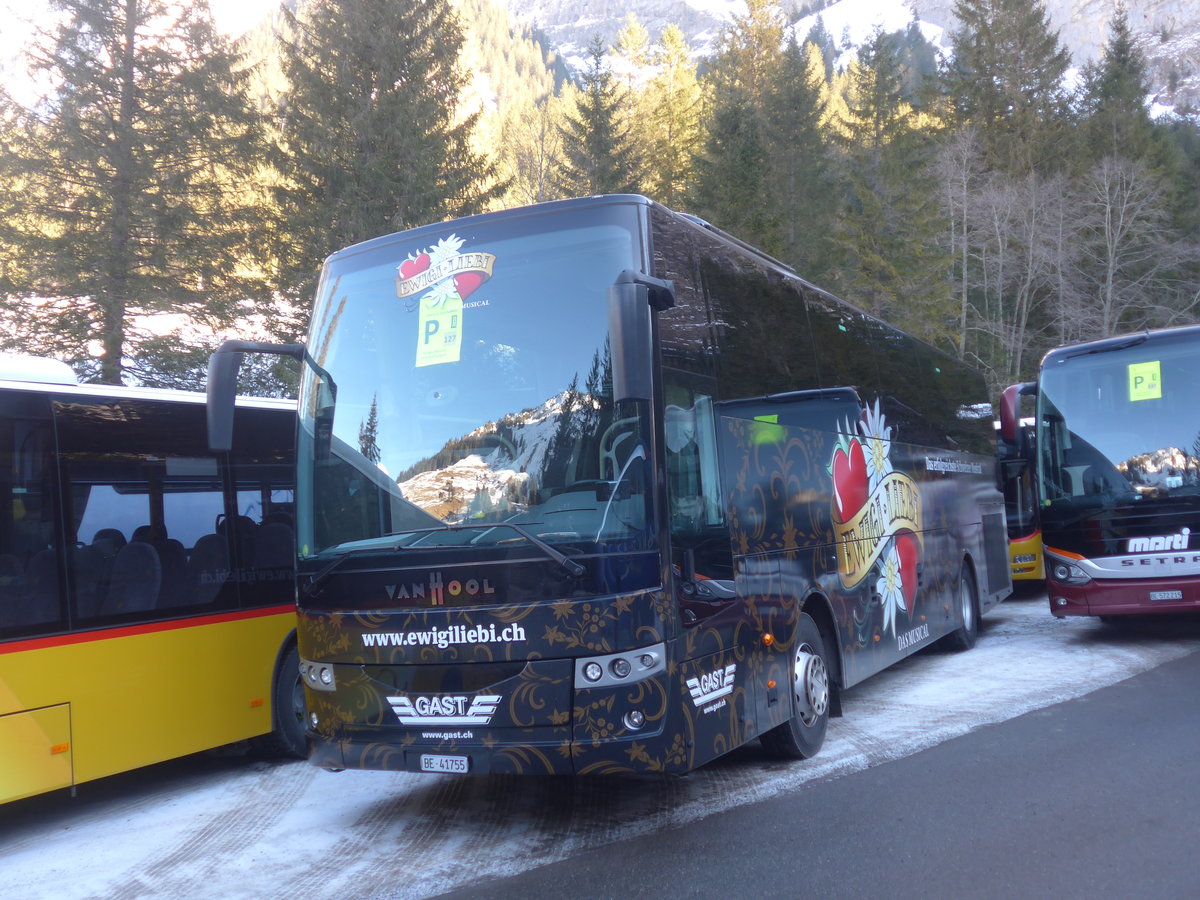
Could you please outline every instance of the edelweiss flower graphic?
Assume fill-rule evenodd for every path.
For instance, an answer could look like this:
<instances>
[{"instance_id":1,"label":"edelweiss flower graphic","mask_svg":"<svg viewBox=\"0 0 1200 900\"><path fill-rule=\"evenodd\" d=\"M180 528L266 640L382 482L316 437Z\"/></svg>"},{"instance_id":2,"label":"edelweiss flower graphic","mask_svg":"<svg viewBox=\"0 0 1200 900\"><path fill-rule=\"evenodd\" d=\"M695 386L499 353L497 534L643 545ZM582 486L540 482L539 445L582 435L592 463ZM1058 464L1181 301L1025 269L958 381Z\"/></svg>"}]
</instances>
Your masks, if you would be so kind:
<instances>
[{"instance_id":1,"label":"edelweiss flower graphic","mask_svg":"<svg viewBox=\"0 0 1200 900\"><path fill-rule=\"evenodd\" d=\"M901 610L907 612L901 567L901 560L894 540L881 558L881 574L876 583L875 590L881 601L883 612L883 630L889 631L895 636L898 614Z\"/></svg>"},{"instance_id":2,"label":"edelweiss flower graphic","mask_svg":"<svg viewBox=\"0 0 1200 900\"><path fill-rule=\"evenodd\" d=\"M452 234L436 243L429 251L431 267L436 269L438 265L451 260L458 256L463 245L464 240ZM439 308L459 296L457 285L452 277L447 277L430 288L424 299L427 306L431 308Z\"/></svg>"},{"instance_id":3,"label":"edelweiss flower graphic","mask_svg":"<svg viewBox=\"0 0 1200 900\"><path fill-rule=\"evenodd\" d=\"M873 492L884 478L893 471L890 455L890 448L892 428L886 425L886 418L880 409L879 401L877 398L873 408L868 406L858 424L863 439L869 483L869 490Z\"/></svg>"}]
</instances>

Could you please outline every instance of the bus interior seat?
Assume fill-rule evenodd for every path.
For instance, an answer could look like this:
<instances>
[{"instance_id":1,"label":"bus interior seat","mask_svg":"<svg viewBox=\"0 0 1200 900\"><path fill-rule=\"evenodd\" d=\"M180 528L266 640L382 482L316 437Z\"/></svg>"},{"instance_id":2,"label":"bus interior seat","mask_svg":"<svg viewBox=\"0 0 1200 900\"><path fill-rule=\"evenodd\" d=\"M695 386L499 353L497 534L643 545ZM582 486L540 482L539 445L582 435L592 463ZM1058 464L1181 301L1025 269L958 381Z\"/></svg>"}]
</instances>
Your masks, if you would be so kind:
<instances>
[{"instance_id":1,"label":"bus interior seat","mask_svg":"<svg viewBox=\"0 0 1200 900\"><path fill-rule=\"evenodd\" d=\"M75 607L78 615L83 618L91 618L99 615L108 575L115 552L112 548L111 542L102 539L98 544L78 546L74 548L72 555L72 570L75 592Z\"/></svg>"},{"instance_id":2,"label":"bus interior seat","mask_svg":"<svg viewBox=\"0 0 1200 900\"><path fill-rule=\"evenodd\" d=\"M259 529L255 544L253 568L261 570L268 569L291 568L294 563L294 535L291 527L280 520L264 523Z\"/></svg>"},{"instance_id":3,"label":"bus interior seat","mask_svg":"<svg viewBox=\"0 0 1200 900\"><path fill-rule=\"evenodd\" d=\"M253 519L244 515L239 515L231 519L221 516L216 527L216 533L222 535L232 535L236 556L236 562L238 566L247 566L253 560L257 526Z\"/></svg>"},{"instance_id":4,"label":"bus interior seat","mask_svg":"<svg viewBox=\"0 0 1200 900\"><path fill-rule=\"evenodd\" d=\"M187 552L182 542L171 538L166 538L155 543L162 569L162 581L158 607L173 607L187 605L190 601L187 562Z\"/></svg>"},{"instance_id":5,"label":"bus interior seat","mask_svg":"<svg viewBox=\"0 0 1200 900\"><path fill-rule=\"evenodd\" d=\"M161 566L158 553L151 544L141 541L131 541L119 550L114 560L108 588L101 610L105 616L153 609L157 601L162 580Z\"/></svg>"},{"instance_id":6,"label":"bus interior seat","mask_svg":"<svg viewBox=\"0 0 1200 900\"><path fill-rule=\"evenodd\" d=\"M98 530L93 537L92 542L93 547L103 541L111 542L114 553L127 543L126 537L122 531L116 528L106 527Z\"/></svg>"},{"instance_id":7,"label":"bus interior seat","mask_svg":"<svg viewBox=\"0 0 1200 900\"><path fill-rule=\"evenodd\" d=\"M208 605L215 601L229 575L229 556L225 537L214 533L208 533L198 539L189 556L187 565L189 582L192 593L192 602L201 605Z\"/></svg>"},{"instance_id":8,"label":"bus interior seat","mask_svg":"<svg viewBox=\"0 0 1200 900\"><path fill-rule=\"evenodd\" d=\"M57 555L53 548L47 548L36 552L29 561L24 573L18 617L18 624L26 625L51 622L61 616Z\"/></svg>"}]
</instances>

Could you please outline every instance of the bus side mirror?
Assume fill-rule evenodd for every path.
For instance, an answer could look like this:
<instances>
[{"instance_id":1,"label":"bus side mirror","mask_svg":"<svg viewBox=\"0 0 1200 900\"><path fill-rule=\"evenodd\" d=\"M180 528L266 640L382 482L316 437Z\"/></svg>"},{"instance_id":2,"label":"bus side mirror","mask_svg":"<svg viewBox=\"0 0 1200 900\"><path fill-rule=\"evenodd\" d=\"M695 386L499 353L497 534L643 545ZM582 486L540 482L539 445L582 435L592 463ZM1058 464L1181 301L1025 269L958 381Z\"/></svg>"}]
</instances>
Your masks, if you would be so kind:
<instances>
[{"instance_id":1,"label":"bus side mirror","mask_svg":"<svg viewBox=\"0 0 1200 900\"><path fill-rule=\"evenodd\" d=\"M224 342L210 358L208 369L206 410L209 448L215 452L231 450L236 391L238 374L245 353L252 352L291 356L302 361L307 357L304 345L261 343L233 340Z\"/></svg>"},{"instance_id":2,"label":"bus side mirror","mask_svg":"<svg viewBox=\"0 0 1200 900\"><path fill-rule=\"evenodd\" d=\"M207 378L207 395L206 412L209 449L215 452L231 450L237 379L244 353L226 349L226 343L210 357Z\"/></svg>"},{"instance_id":3,"label":"bus side mirror","mask_svg":"<svg viewBox=\"0 0 1200 900\"><path fill-rule=\"evenodd\" d=\"M652 399L652 321L646 286L629 283L613 284L609 291L609 329L612 364L614 401Z\"/></svg>"},{"instance_id":4,"label":"bus side mirror","mask_svg":"<svg viewBox=\"0 0 1200 900\"><path fill-rule=\"evenodd\" d=\"M672 282L654 278L631 270L624 270L609 289L608 305L610 348L612 362L614 401L631 400L651 400L653 391L653 327L651 310L664 310L674 305L674 287Z\"/></svg>"},{"instance_id":5,"label":"bus side mirror","mask_svg":"<svg viewBox=\"0 0 1200 900\"><path fill-rule=\"evenodd\" d=\"M1037 384L1032 382L1011 385L1002 392L1000 404L1000 435L1001 439L1011 444L1015 444L1019 440L1021 424L1020 407L1020 397L1025 396L1037 396Z\"/></svg>"}]
</instances>

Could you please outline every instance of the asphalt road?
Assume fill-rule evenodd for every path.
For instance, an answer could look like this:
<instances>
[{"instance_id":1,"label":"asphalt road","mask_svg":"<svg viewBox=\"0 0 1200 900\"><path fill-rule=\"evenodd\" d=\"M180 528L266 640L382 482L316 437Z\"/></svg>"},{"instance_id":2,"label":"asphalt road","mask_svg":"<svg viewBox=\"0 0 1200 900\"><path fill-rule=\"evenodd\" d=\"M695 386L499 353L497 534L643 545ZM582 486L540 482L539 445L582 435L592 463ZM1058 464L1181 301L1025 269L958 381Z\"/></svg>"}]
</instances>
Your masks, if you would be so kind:
<instances>
[{"instance_id":1,"label":"asphalt road","mask_svg":"<svg viewBox=\"0 0 1200 900\"><path fill-rule=\"evenodd\" d=\"M443 895L454 898L582 897L1065 898L1123 897L1186 898L1200 897L1200 792L1197 769L1200 740L1200 653L1194 653L1109 687L967 734L911 756L842 777L828 778L775 798L730 809L700 822L600 848L564 861Z\"/></svg>"}]
</instances>

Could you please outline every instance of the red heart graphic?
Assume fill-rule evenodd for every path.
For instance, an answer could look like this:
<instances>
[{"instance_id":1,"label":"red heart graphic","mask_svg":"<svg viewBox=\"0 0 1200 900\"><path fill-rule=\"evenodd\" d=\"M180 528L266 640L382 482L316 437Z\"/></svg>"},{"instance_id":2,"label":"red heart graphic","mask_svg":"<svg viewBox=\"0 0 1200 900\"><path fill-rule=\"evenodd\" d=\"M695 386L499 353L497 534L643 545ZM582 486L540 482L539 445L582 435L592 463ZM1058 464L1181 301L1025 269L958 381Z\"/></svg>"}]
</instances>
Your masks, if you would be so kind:
<instances>
[{"instance_id":1,"label":"red heart graphic","mask_svg":"<svg viewBox=\"0 0 1200 900\"><path fill-rule=\"evenodd\" d=\"M455 275L453 280L460 298L464 300L472 293L476 290L483 281L482 275L476 272L469 271Z\"/></svg>"},{"instance_id":2,"label":"red heart graphic","mask_svg":"<svg viewBox=\"0 0 1200 900\"><path fill-rule=\"evenodd\" d=\"M422 253L414 259L407 259L401 263L399 271L402 279L407 279L426 271L430 265L430 256L426 253Z\"/></svg>"},{"instance_id":3,"label":"red heart graphic","mask_svg":"<svg viewBox=\"0 0 1200 900\"><path fill-rule=\"evenodd\" d=\"M907 610L911 616L914 611L914 605L917 589L917 567L919 556L919 547L914 533L906 531L896 534L896 549L900 564L900 577Z\"/></svg>"},{"instance_id":4,"label":"red heart graphic","mask_svg":"<svg viewBox=\"0 0 1200 900\"><path fill-rule=\"evenodd\" d=\"M838 449L834 455L832 470L834 486L834 497L840 522L846 522L865 505L869 492L869 480L863 451L859 442L852 439L849 443L848 450Z\"/></svg>"}]
</instances>

